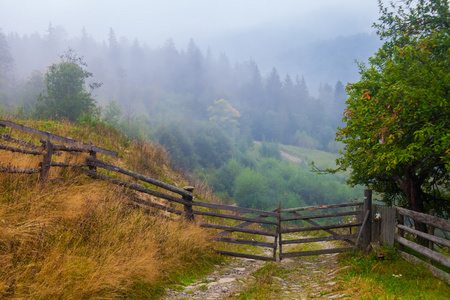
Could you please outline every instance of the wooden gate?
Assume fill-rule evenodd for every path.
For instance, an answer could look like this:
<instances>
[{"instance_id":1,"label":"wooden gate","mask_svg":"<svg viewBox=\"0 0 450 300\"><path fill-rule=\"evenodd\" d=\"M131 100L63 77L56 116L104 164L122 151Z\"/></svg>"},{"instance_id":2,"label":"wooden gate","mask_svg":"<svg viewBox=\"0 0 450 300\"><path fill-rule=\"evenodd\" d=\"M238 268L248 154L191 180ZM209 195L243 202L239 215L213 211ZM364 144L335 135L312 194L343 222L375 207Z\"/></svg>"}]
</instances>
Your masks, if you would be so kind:
<instances>
[{"instance_id":1,"label":"wooden gate","mask_svg":"<svg viewBox=\"0 0 450 300\"><path fill-rule=\"evenodd\" d=\"M367 220L369 214L365 214L363 209L364 203L361 202L357 203L353 203L319 206L301 207L297 208L281 209L280 223L279 248L279 256L280 260L285 258L324 254L344 252L352 250L359 241L361 234L357 234L355 227L361 227ZM307 243L313 243L325 241L335 241L341 240L347 243L350 247L324 249L307 251L283 252L283 245L289 245ZM312 231L323 231L329 234L328 236L286 239L288 234L304 232L310 232ZM331 229L344 229L348 227L348 232L344 233L341 231L339 234ZM319 219L324 220L326 217L328 220L318 223L312 219Z\"/></svg>"},{"instance_id":2,"label":"wooden gate","mask_svg":"<svg viewBox=\"0 0 450 300\"><path fill-rule=\"evenodd\" d=\"M209 203L199 202L194 201L193 206L199 206L224 210L234 211L239 213L252 214L257 216L255 217L251 217L227 214L222 214L203 211L193 211L194 215L200 215L245 221L235 226L229 226L210 223L200 223L200 227L223 230L214 237L215 240L220 242L241 244L272 249L272 255L268 256L258 255L220 250L215 251L224 255L239 257L269 261L276 261L277 240L279 232L278 210L273 210L269 212L253 209ZM272 242L233 238L225 236L232 234L234 232L240 232L259 236L268 237L273 240ZM256 224L263 224L264 229L250 229L246 227L256 223Z\"/></svg>"}]
</instances>

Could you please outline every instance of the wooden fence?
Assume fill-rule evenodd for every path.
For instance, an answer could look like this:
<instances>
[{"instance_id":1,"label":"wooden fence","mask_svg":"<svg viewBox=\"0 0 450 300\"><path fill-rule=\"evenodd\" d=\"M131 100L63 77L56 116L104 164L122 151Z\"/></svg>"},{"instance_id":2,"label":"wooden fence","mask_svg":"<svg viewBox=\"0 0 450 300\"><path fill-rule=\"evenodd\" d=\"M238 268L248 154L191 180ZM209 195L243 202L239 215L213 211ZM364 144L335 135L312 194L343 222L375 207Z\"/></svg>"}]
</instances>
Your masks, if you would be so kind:
<instances>
[{"instance_id":1,"label":"wooden fence","mask_svg":"<svg viewBox=\"0 0 450 300\"><path fill-rule=\"evenodd\" d=\"M292 257L342 252L353 250L360 246L365 248L372 242L380 241L391 246L396 238L401 249L404 245L450 268L450 259L433 250L433 243L450 247L450 242L433 234L434 227L450 232L450 221L407 210L399 207L394 208L372 205L372 190L365 190L364 202L319 206L281 209L281 203L277 209L268 211L205 202L195 201L193 193L194 188L189 186L180 188L97 159L97 153L118 157L117 152L95 146L91 143L87 144L47 132L42 131L9 121L0 120L0 126L7 126L44 137L39 146L6 134L0 135L0 139L17 144L21 147L0 144L0 150L8 151L32 155L42 155L42 161L39 168L16 168L9 166L0 166L0 172L32 174L39 173L41 182L46 182L51 167L77 167L93 178L104 180L140 193L167 200L167 203L159 203L134 195L128 197L131 201L183 217L190 221L195 221L195 216L202 216L207 220L226 220L221 222L199 222L199 226L221 231L213 238L219 242L240 244L271 249L271 256L215 250L221 254L256 259L276 261L278 248L280 259ZM309 251L283 252L283 245L342 240L352 247L337 248ZM53 155L63 151L76 153L85 152L90 153L82 164L72 164L52 161ZM430 225L430 234L419 232L406 226L402 220L405 216ZM331 235L326 237L283 239L288 234L321 230ZM404 231L430 240L429 249L404 238ZM322 226L313 219L335 218L339 217L350 219L345 222L334 221ZM106 175L100 169L122 174L133 178L133 182ZM250 239L229 237L230 233L240 233L249 234L255 237ZM337 208L339 212L314 213L310 212ZM375 222L371 216L376 212L381 213L381 219ZM349 228L349 233L339 234L332 230ZM305 222L313 226L298 226L298 222ZM51 143L52 139L72 146ZM395 212L399 215L398 225L395 225ZM237 225L229 225L236 221L243 221ZM261 225L251 228L247 228L254 224ZM399 229L395 236L395 227ZM356 227L358 231L351 231ZM148 184L155 187L150 188Z\"/></svg>"},{"instance_id":2,"label":"wooden fence","mask_svg":"<svg viewBox=\"0 0 450 300\"><path fill-rule=\"evenodd\" d=\"M403 251L405 246L449 268L450 268L450 258L434 250L434 244L444 245L442 246L450 247L450 240L441 237L435 236L435 228L439 228L444 231L450 232L450 221L431 215L421 213L398 207L395 208L398 215L398 225L397 223L398 233L395 238L399 245L399 250ZM424 223L429 225L428 233L421 232L406 226L404 221L407 216L415 221ZM406 231L411 234L425 239L429 241L428 247L412 242L404 237Z\"/></svg>"},{"instance_id":3,"label":"wooden fence","mask_svg":"<svg viewBox=\"0 0 450 300\"><path fill-rule=\"evenodd\" d=\"M348 208L363 207L363 203L352 203L332 205L304 207L285 209L281 209L280 213L290 215L280 217L280 224L302 221L312 225L304 227L292 226L281 226L279 238L279 247L280 259L284 258L323 254L335 253L351 251L359 241L354 242L353 240L358 238L357 233L351 233L351 227L360 227L364 224L360 216L364 215L364 210L355 210L340 212L331 212L308 215L301 214L301 212L314 211L342 208ZM325 241L335 241L341 239L353 247L324 249L320 250L304 251L291 252L283 253L282 248L283 245L288 245L306 243L313 243ZM302 232L318 231L322 230L331 235L323 237L293 239L283 240L281 235L286 234ZM320 225L311 219L345 217L349 216L360 217L348 222L333 222L327 225ZM341 229L343 228L350 228L350 234L339 234L331 229Z\"/></svg>"},{"instance_id":4,"label":"wooden fence","mask_svg":"<svg viewBox=\"0 0 450 300\"><path fill-rule=\"evenodd\" d=\"M90 177L108 181L119 186L125 187L131 190L169 201L166 205L141 198L135 195L128 196L131 201L143 205L181 216L190 221L194 221L195 215L244 222L234 226L204 222L199 222L200 227L215 229L222 231L213 238L220 242L241 244L272 249L274 255L266 256L218 250L216 251L222 254L264 260L276 260L277 239L279 229L277 219L279 213L275 210L271 212L247 208L195 201L193 195L193 187L188 186L183 189L97 159L97 152L118 157L117 152L101 148L92 144L87 144L42 131L9 121L0 120L0 126L6 126L48 138L41 141L42 145L38 146L22 140L14 138L8 135L1 135L0 138L27 148L14 147L0 144L0 150L43 156L42 161L39 168L27 169L8 167L0 167L0 172L33 174L40 173L40 181L45 182L48 178L50 167L72 167L79 168ZM88 151L89 155L82 164L71 164L52 161L52 156L59 151L63 151L79 153ZM135 183L104 174L99 169L122 174L133 178ZM250 234L256 237L251 239L239 239L226 236L234 232ZM54 140L70 144L75 146L54 144L49 140ZM253 224L265 225L255 228L247 228ZM272 243L266 241L268 237L273 239ZM155 187L150 189L147 184L151 184ZM258 241L258 237L262 237L263 241ZM199 207L195 211L194 207Z\"/></svg>"}]
</instances>

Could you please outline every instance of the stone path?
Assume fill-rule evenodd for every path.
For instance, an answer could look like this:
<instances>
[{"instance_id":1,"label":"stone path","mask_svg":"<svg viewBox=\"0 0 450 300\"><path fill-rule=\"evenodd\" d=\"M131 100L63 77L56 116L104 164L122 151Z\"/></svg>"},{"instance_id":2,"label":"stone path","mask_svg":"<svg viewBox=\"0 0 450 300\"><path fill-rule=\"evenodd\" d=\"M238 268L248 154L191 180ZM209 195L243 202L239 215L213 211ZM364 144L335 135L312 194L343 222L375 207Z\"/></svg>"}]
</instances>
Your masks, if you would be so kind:
<instances>
[{"instance_id":1,"label":"stone path","mask_svg":"<svg viewBox=\"0 0 450 300\"><path fill-rule=\"evenodd\" d=\"M251 275L260 268L264 266L265 262L249 259L233 258L229 264L215 265L215 270L209 275L195 283L192 284L186 287L182 291L171 289L166 290L167 295L162 299L227 299L239 293L247 284L251 284L256 278Z\"/></svg>"},{"instance_id":2,"label":"stone path","mask_svg":"<svg viewBox=\"0 0 450 300\"><path fill-rule=\"evenodd\" d=\"M273 281L274 288L268 299L338 299L343 298L347 295L339 291L339 282L336 278L337 273L344 268L339 268L336 259L337 254L328 254L319 256L290 259L284 259L276 264L283 272L283 278L275 277ZM265 262L248 259L237 258L233 258L229 264L217 265L212 273L199 281L190 285L181 290L167 289L167 295L162 299L227 299L236 297L242 291L254 283L256 278L251 275L265 264ZM324 248L330 247L331 245L323 243Z\"/></svg>"}]
</instances>

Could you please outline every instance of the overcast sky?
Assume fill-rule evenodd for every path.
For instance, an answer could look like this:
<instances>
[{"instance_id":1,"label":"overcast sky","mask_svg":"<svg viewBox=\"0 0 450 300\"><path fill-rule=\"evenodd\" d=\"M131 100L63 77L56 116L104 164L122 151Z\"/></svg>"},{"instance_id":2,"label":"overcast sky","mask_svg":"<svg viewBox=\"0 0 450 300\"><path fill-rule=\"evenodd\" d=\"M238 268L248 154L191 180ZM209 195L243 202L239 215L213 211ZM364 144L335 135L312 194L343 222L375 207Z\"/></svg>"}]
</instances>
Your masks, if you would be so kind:
<instances>
[{"instance_id":1,"label":"overcast sky","mask_svg":"<svg viewBox=\"0 0 450 300\"><path fill-rule=\"evenodd\" d=\"M66 29L69 38L79 36L83 27L98 41L107 40L109 28L113 28L118 38L125 36L132 42L135 38L150 45L161 45L167 38L173 38L178 45L183 45L189 38L193 38L201 44L201 40L228 33L249 30L259 26L275 25L300 26L318 38L329 38L335 36L374 31L371 26L378 18L377 0L0 0L0 27L5 34L16 32L20 35L37 32L43 35L51 21L53 26L61 25Z\"/></svg>"}]
</instances>

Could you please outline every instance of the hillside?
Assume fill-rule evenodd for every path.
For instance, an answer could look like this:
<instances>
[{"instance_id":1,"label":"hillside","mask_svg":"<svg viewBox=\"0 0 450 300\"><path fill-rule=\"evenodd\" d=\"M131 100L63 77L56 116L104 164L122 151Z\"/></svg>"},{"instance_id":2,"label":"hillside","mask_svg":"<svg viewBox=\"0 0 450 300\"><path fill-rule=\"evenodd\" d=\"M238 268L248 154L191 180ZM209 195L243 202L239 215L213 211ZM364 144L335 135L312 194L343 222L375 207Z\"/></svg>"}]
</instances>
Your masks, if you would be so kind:
<instances>
[{"instance_id":1,"label":"hillside","mask_svg":"<svg viewBox=\"0 0 450 300\"><path fill-rule=\"evenodd\" d=\"M50 181L41 185L36 174L16 174L0 173L0 295L5 298L45 299L118 298L136 299L151 298L162 292L162 286L175 282L180 275L186 276L207 270L218 257L210 251L211 242L205 231L196 226L165 217L160 212L149 209L140 209L129 201L125 189L103 181L97 181L76 170L65 168L51 168ZM117 151L120 155L118 159L99 154L100 158L107 161L114 160L115 164L181 187L187 184L186 180L170 168L166 151L161 147L150 142L135 142L113 130L100 124L77 126L67 123L52 122L20 121L28 126L85 142L91 141L97 146ZM1 167L37 167L39 160L34 156L0 151ZM0 128L0 132L39 145L39 138L10 128ZM62 154L57 161L74 162L81 159L79 155ZM9 144L4 139L1 144Z\"/></svg>"}]
</instances>

